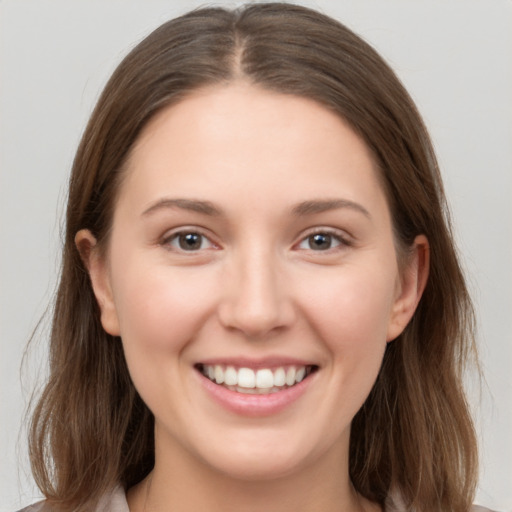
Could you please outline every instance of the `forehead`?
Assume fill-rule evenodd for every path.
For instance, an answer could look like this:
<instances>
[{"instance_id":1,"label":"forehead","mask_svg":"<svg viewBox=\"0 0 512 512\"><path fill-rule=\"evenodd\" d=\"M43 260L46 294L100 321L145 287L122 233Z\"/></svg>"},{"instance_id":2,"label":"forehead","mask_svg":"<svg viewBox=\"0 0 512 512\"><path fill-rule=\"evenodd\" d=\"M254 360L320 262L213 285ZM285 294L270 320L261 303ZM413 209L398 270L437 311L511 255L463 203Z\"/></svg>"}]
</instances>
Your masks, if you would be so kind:
<instances>
[{"instance_id":1,"label":"forehead","mask_svg":"<svg viewBox=\"0 0 512 512\"><path fill-rule=\"evenodd\" d=\"M366 189L366 195L382 194L372 154L366 145L341 117L320 104L310 99L268 91L245 82L198 89L178 103L164 109L151 120L140 135L130 156L120 195L135 192L147 201L165 190L179 190L182 194L196 196L203 193L219 197L226 188L247 197L264 191L276 200L297 195L324 196L340 186L346 199L352 199Z\"/></svg>"}]
</instances>

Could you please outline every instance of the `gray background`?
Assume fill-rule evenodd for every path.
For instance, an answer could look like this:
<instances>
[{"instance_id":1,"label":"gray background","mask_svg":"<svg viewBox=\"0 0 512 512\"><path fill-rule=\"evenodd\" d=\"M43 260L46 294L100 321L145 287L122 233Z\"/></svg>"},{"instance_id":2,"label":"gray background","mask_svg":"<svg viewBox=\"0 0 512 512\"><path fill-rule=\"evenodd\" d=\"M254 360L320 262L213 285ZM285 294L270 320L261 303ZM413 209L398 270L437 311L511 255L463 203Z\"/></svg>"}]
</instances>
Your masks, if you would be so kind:
<instances>
[{"instance_id":1,"label":"gray background","mask_svg":"<svg viewBox=\"0 0 512 512\"><path fill-rule=\"evenodd\" d=\"M47 322L42 323L40 332L22 370L21 363L25 345L52 295L59 264L60 226L62 222L67 177L78 140L94 103L109 74L125 52L158 24L201 4L195 1L158 0L0 0L0 465L0 510L6 512L33 501L38 495L30 477L26 453L25 433L20 430L32 387L43 379ZM473 377L467 379L482 449L482 471L478 502L503 511L512 511L512 236L512 30L512 3L508 0L319 0L302 2L334 16L365 37L386 57L410 90L426 120L438 152L455 221L456 234L477 307L480 325L479 342L486 382L480 395ZM237 5L242 2L226 2L222 5Z\"/></svg>"}]
</instances>

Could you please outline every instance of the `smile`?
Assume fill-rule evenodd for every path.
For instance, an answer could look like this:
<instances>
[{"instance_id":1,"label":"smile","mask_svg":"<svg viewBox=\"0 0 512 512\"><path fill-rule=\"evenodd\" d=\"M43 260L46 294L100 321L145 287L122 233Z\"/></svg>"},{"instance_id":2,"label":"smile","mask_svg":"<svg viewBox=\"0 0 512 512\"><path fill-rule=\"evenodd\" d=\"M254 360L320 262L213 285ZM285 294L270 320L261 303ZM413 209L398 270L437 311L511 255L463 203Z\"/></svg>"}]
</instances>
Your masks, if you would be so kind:
<instances>
[{"instance_id":1,"label":"smile","mask_svg":"<svg viewBox=\"0 0 512 512\"><path fill-rule=\"evenodd\" d=\"M216 384L233 391L246 394L267 394L276 393L292 387L301 382L319 368L315 365L302 365L282 366L275 368L265 368L253 369L246 367L237 367L230 365L222 365L218 364L214 365L198 364L196 367L203 375Z\"/></svg>"}]
</instances>

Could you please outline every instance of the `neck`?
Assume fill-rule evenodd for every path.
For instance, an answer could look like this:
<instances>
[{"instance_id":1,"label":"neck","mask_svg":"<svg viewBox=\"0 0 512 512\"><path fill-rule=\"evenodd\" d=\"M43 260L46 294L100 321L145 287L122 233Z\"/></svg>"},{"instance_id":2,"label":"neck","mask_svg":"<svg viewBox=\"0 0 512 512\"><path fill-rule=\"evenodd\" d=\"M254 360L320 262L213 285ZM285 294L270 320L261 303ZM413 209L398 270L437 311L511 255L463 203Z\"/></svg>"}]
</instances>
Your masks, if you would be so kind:
<instances>
[{"instance_id":1,"label":"neck","mask_svg":"<svg viewBox=\"0 0 512 512\"><path fill-rule=\"evenodd\" d=\"M131 512L183 512L193 510L206 510L210 512L224 512L228 510L237 510L237 512L253 512L270 509L274 512L329 512L373 512L381 509L356 494L350 482L348 471L348 445L341 454L339 450L333 450L320 460L315 461L298 471L285 475L254 479L239 479L216 470L196 460L187 451L173 449L171 454L164 455L158 448L154 471L147 478L128 492L128 501Z\"/></svg>"}]
</instances>

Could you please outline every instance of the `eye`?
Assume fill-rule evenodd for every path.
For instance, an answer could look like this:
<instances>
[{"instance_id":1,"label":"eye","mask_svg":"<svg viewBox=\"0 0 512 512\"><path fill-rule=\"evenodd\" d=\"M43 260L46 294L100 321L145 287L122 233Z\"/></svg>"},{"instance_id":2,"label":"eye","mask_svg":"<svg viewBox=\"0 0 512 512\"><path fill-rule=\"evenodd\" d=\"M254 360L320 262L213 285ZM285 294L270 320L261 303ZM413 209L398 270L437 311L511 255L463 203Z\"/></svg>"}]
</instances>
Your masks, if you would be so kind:
<instances>
[{"instance_id":1,"label":"eye","mask_svg":"<svg viewBox=\"0 0 512 512\"><path fill-rule=\"evenodd\" d=\"M305 238L299 243L298 248L303 250L326 251L342 245L348 245L346 241L339 235L326 231L320 231L311 234Z\"/></svg>"},{"instance_id":2,"label":"eye","mask_svg":"<svg viewBox=\"0 0 512 512\"><path fill-rule=\"evenodd\" d=\"M174 249L181 251L193 252L212 248L214 245L206 236L198 232L192 231L180 231L182 232L175 233L165 239L164 244Z\"/></svg>"}]
</instances>

